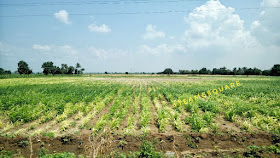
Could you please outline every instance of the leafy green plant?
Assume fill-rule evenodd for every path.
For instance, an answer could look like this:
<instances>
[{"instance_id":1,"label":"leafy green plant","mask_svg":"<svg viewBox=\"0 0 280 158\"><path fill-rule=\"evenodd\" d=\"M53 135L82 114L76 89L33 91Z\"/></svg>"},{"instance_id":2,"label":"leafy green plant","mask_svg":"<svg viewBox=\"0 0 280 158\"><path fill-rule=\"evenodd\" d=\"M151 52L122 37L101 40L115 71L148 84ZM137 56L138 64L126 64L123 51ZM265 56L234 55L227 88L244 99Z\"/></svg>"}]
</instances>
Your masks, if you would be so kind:
<instances>
[{"instance_id":1,"label":"leafy green plant","mask_svg":"<svg viewBox=\"0 0 280 158\"><path fill-rule=\"evenodd\" d=\"M140 150L139 156L142 157L149 157L158 158L162 157L162 154L158 152L156 152L154 148L152 143L148 141L144 140L141 145Z\"/></svg>"},{"instance_id":2,"label":"leafy green plant","mask_svg":"<svg viewBox=\"0 0 280 158\"><path fill-rule=\"evenodd\" d=\"M54 138L55 136L55 134L51 132L47 132L49 133L45 133L41 134L44 136L48 136L50 138Z\"/></svg>"},{"instance_id":3,"label":"leafy green plant","mask_svg":"<svg viewBox=\"0 0 280 158\"><path fill-rule=\"evenodd\" d=\"M28 146L29 142L30 141L21 140L23 141L20 141L19 145L20 147L24 147Z\"/></svg>"},{"instance_id":4,"label":"leafy green plant","mask_svg":"<svg viewBox=\"0 0 280 158\"><path fill-rule=\"evenodd\" d=\"M39 156L42 157L46 156L48 151L45 147L41 147L39 151Z\"/></svg>"},{"instance_id":5,"label":"leafy green plant","mask_svg":"<svg viewBox=\"0 0 280 158\"><path fill-rule=\"evenodd\" d=\"M195 114L192 114L192 116L187 118L186 117L186 121L190 124L192 129L198 132L199 130L206 126L206 121L202 119L199 115Z\"/></svg>"}]
</instances>

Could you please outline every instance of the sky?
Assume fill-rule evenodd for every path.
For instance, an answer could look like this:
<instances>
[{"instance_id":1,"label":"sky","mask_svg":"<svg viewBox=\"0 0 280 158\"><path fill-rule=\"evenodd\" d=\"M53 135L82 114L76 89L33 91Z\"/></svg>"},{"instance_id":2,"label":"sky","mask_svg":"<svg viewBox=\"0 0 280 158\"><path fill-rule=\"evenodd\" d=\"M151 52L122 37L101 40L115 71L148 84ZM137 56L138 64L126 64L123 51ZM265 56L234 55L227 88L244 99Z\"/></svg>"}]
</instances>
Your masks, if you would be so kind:
<instances>
[{"instance_id":1,"label":"sky","mask_svg":"<svg viewBox=\"0 0 280 158\"><path fill-rule=\"evenodd\" d=\"M42 0L0 0L0 67L6 70L16 71L18 62L22 60L26 61L34 72L42 72L41 64L47 61L52 61L57 67L63 63L74 66L78 62L88 72L161 72L166 68L170 68L174 71L206 68L211 69L225 66L230 69L237 67L256 67L263 70L269 69L275 64L280 64L280 0L168 0L82 0L78 1L68 0L63 1L53 0L46 1Z\"/></svg>"}]
</instances>

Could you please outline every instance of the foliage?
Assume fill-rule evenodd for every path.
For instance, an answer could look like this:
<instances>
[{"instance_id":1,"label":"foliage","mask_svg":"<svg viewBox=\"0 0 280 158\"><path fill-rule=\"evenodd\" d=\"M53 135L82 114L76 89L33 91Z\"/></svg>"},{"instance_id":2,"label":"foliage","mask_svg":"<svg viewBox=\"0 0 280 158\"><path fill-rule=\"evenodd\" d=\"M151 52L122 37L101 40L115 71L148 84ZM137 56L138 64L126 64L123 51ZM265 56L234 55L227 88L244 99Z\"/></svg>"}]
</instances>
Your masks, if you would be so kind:
<instances>
[{"instance_id":1,"label":"foliage","mask_svg":"<svg viewBox=\"0 0 280 158\"><path fill-rule=\"evenodd\" d=\"M264 75L269 76L267 75L276 76L280 76L280 64L277 64L273 66L271 70L265 70L263 71L255 67L253 68L242 67L236 68L236 67L231 70L226 68L226 67L217 68L213 68L213 70L212 71L207 69L208 68L203 68L198 71L199 70L179 70L179 74L201 74L224 75Z\"/></svg>"},{"instance_id":2,"label":"foliage","mask_svg":"<svg viewBox=\"0 0 280 158\"><path fill-rule=\"evenodd\" d=\"M78 131L84 128L91 130L93 136L117 131L121 135L148 135L155 130L153 126L157 127L159 132L168 132L174 130L183 134L189 125L193 131L198 132L205 133L210 131L216 133L220 130L218 124L220 119L225 119L240 125L240 128L248 131L254 127L266 132L270 132L276 134L280 134L280 126L279 122L280 116L280 82L279 78L275 77L206 77L214 80L193 82L177 82L165 80L158 82L145 82L135 84L135 80L126 83L112 80L97 80L93 78L96 76L87 76L81 77L49 76L41 77L23 78L13 78L1 79L0 86L0 128L1 135L12 137L27 133L33 135L43 134L45 136L53 137L73 131ZM237 81L239 79L242 86L235 88L231 88L216 95L213 94L208 97L194 100L185 104L183 99L192 97L197 94ZM182 101L175 106L171 103L180 99ZM48 125L42 129L39 129L44 122ZM199 77L193 76L189 78L205 79L205 77ZM22 123L24 128L19 128ZM168 78L168 76L162 76L162 78ZM106 110L106 114L101 112ZM91 121L96 118L98 120ZM23 125L28 122L29 124Z\"/></svg>"},{"instance_id":3,"label":"foliage","mask_svg":"<svg viewBox=\"0 0 280 158\"><path fill-rule=\"evenodd\" d=\"M76 158L75 154L74 153L64 152L62 153L48 154L40 156L40 158Z\"/></svg>"},{"instance_id":4,"label":"foliage","mask_svg":"<svg viewBox=\"0 0 280 158\"><path fill-rule=\"evenodd\" d=\"M85 69L80 67L82 66L79 64L81 63L77 63L75 69L73 66L69 66L66 64L61 64L61 68L57 67L59 66L55 66L54 67L53 62L49 61L43 63L41 68L43 68L43 73L46 75L51 74L55 75L56 74L82 74Z\"/></svg>"},{"instance_id":5,"label":"foliage","mask_svg":"<svg viewBox=\"0 0 280 158\"><path fill-rule=\"evenodd\" d=\"M4 150L1 150L0 153L0 158L13 158L13 152Z\"/></svg>"},{"instance_id":6,"label":"foliage","mask_svg":"<svg viewBox=\"0 0 280 158\"><path fill-rule=\"evenodd\" d=\"M173 70L171 68L167 68L161 73L166 74L173 74Z\"/></svg>"},{"instance_id":7,"label":"foliage","mask_svg":"<svg viewBox=\"0 0 280 158\"><path fill-rule=\"evenodd\" d=\"M155 151L155 150L152 143L148 141L144 140L141 145L140 150L139 157L144 157L149 158L153 157L154 158L158 158L162 157L161 153Z\"/></svg>"},{"instance_id":8,"label":"foliage","mask_svg":"<svg viewBox=\"0 0 280 158\"><path fill-rule=\"evenodd\" d=\"M18 69L17 70L19 74L31 74L32 72L33 71L29 69L31 68L29 68L27 63L24 61L22 60L18 62Z\"/></svg>"},{"instance_id":9,"label":"foliage","mask_svg":"<svg viewBox=\"0 0 280 158\"><path fill-rule=\"evenodd\" d=\"M277 64L273 66L271 70L271 75L274 76L280 76L280 64Z\"/></svg>"},{"instance_id":10,"label":"foliage","mask_svg":"<svg viewBox=\"0 0 280 158\"><path fill-rule=\"evenodd\" d=\"M9 70L5 70L2 68L0 68L0 75L9 74L11 74L11 71Z\"/></svg>"}]
</instances>

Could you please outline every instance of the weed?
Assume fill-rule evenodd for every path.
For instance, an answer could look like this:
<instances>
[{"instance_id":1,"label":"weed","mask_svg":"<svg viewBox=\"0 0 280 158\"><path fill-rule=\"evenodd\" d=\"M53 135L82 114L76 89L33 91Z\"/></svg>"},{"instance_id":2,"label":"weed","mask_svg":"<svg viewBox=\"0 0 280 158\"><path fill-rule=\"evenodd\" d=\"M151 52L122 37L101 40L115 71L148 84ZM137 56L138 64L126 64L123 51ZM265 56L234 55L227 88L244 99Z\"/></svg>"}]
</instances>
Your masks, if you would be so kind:
<instances>
[{"instance_id":1,"label":"weed","mask_svg":"<svg viewBox=\"0 0 280 158\"><path fill-rule=\"evenodd\" d=\"M41 147L43 148L40 148L39 152L39 156L42 157L46 155L48 151L45 147Z\"/></svg>"},{"instance_id":2,"label":"weed","mask_svg":"<svg viewBox=\"0 0 280 158\"><path fill-rule=\"evenodd\" d=\"M47 132L49 133L45 133L41 134L44 136L48 136L50 138L54 138L55 136L56 135L52 132Z\"/></svg>"},{"instance_id":3,"label":"weed","mask_svg":"<svg viewBox=\"0 0 280 158\"><path fill-rule=\"evenodd\" d=\"M123 151L124 146L128 144L127 143L125 140L121 140L119 143L119 145L122 149Z\"/></svg>"},{"instance_id":4,"label":"weed","mask_svg":"<svg viewBox=\"0 0 280 158\"><path fill-rule=\"evenodd\" d=\"M28 146L29 142L30 141L23 141L25 140L21 141L20 140L19 147L23 147L23 148L27 146Z\"/></svg>"}]
</instances>

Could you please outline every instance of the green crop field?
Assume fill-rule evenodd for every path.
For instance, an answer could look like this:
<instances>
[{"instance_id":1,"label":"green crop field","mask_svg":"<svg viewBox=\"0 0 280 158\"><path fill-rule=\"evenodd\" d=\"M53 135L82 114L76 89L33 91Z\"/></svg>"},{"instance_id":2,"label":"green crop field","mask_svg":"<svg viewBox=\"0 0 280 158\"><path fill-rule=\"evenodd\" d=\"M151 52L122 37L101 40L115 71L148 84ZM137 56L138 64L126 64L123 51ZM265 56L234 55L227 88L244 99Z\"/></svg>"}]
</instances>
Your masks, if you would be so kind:
<instances>
[{"instance_id":1,"label":"green crop field","mask_svg":"<svg viewBox=\"0 0 280 158\"><path fill-rule=\"evenodd\" d=\"M0 79L0 157L56 157L73 157L80 155L80 157L192 157L196 156L209 157L248 157L252 156L271 157L280 157L280 151L280 77L226 76L197 76L123 75L85 75L69 77L63 76L46 77L8 78ZM229 85L229 89L219 91L215 94L211 91L225 86ZM209 91L213 93L202 98L202 93ZM231 87L230 84L239 81L240 86ZM200 98L193 98L200 93ZM189 101L190 96L194 101Z\"/></svg>"}]
</instances>

